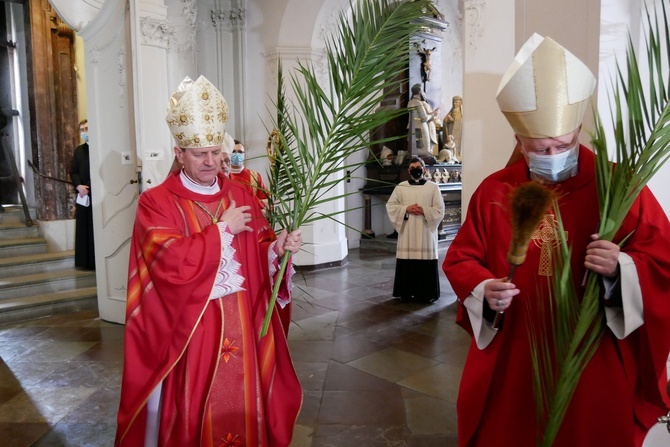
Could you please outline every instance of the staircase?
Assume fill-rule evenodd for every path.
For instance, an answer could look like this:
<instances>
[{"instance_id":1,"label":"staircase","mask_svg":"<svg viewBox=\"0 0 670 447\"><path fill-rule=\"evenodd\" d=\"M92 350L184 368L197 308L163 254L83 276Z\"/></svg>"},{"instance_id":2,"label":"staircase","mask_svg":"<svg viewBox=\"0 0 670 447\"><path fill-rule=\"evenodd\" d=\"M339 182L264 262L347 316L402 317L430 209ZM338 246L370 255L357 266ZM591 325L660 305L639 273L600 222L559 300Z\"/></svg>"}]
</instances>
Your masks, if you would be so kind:
<instances>
[{"instance_id":1,"label":"staircase","mask_svg":"<svg viewBox=\"0 0 670 447\"><path fill-rule=\"evenodd\" d=\"M0 213L0 324L28 320L86 309L97 309L97 296L95 272L76 270L74 266L74 251L48 253L46 240L39 236L37 226L25 227L25 219L21 207L4 206L5 211Z\"/></svg>"}]
</instances>

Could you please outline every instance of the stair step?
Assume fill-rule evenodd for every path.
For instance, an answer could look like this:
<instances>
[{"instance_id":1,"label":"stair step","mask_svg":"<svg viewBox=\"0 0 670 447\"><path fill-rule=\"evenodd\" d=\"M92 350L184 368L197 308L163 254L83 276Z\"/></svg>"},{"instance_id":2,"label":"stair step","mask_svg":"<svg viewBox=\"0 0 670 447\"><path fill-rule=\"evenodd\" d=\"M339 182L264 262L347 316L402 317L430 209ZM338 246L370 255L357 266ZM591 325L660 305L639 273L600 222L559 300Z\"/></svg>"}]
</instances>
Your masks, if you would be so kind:
<instances>
[{"instance_id":1,"label":"stair step","mask_svg":"<svg viewBox=\"0 0 670 447\"><path fill-rule=\"evenodd\" d=\"M29 227L24 224L20 222L12 222L10 223L0 223L0 239L4 240L8 239L27 238L31 238L38 237L39 233L37 224Z\"/></svg>"},{"instance_id":2,"label":"stair step","mask_svg":"<svg viewBox=\"0 0 670 447\"><path fill-rule=\"evenodd\" d=\"M96 281L95 272L91 271L84 271L71 269L57 271L24 275L16 277L0 279L0 303L8 299L12 299L34 295L45 294L75 289L96 286Z\"/></svg>"},{"instance_id":3,"label":"stair step","mask_svg":"<svg viewBox=\"0 0 670 447\"><path fill-rule=\"evenodd\" d=\"M0 258L7 258L32 254L45 253L47 248L46 239L39 237L30 237L28 238L20 238L5 240L0 239Z\"/></svg>"},{"instance_id":4,"label":"stair step","mask_svg":"<svg viewBox=\"0 0 670 447\"><path fill-rule=\"evenodd\" d=\"M12 258L0 258L0 278L7 278L31 274L40 273L68 269L74 269L74 250L69 251L42 253L11 257Z\"/></svg>"},{"instance_id":5,"label":"stair step","mask_svg":"<svg viewBox=\"0 0 670 447\"><path fill-rule=\"evenodd\" d=\"M30 320L60 314L75 312L83 310L97 310L97 291L96 287L86 287L77 289L10 299L0 301L0 324Z\"/></svg>"},{"instance_id":6,"label":"stair step","mask_svg":"<svg viewBox=\"0 0 670 447\"><path fill-rule=\"evenodd\" d=\"M4 211L0 212L0 222L5 223L21 223L25 226L25 216L23 208L21 205L3 205ZM29 208L29 214L33 223L36 219L35 212L35 208Z\"/></svg>"},{"instance_id":7,"label":"stair step","mask_svg":"<svg viewBox=\"0 0 670 447\"><path fill-rule=\"evenodd\" d=\"M97 293L95 272L77 270L74 266L74 251L47 252L47 241L39 236L39 227L35 218L35 209L31 207L30 212L33 225L29 227L25 225L26 219L21 205L4 205L4 211L0 212L0 324L29 320L83 310L97 310Z\"/></svg>"}]
</instances>

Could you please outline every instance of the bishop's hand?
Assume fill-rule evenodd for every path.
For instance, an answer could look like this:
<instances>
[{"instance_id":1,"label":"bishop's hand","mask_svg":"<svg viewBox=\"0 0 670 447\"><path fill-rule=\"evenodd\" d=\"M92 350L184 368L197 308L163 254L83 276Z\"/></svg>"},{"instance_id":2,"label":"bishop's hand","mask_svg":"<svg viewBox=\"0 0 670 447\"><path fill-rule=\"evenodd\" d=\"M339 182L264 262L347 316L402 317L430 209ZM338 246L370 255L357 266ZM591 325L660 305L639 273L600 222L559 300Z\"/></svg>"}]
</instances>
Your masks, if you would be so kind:
<instances>
[{"instance_id":1,"label":"bishop's hand","mask_svg":"<svg viewBox=\"0 0 670 447\"><path fill-rule=\"evenodd\" d=\"M229 231L234 235L245 231L249 232L254 230L248 225L252 218L251 213L248 212L251 207L247 205L237 207L234 200L233 200L228 208L224 212L220 218L220 222L226 222Z\"/></svg>"},{"instance_id":2,"label":"bishop's hand","mask_svg":"<svg viewBox=\"0 0 670 447\"><path fill-rule=\"evenodd\" d=\"M594 272L609 278L615 278L618 274L618 258L620 251L620 247L615 243L605 240L600 240L598 234L591 235L592 242L588 244L584 264L586 268Z\"/></svg>"},{"instance_id":3,"label":"bishop's hand","mask_svg":"<svg viewBox=\"0 0 670 447\"><path fill-rule=\"evenodd\" d=\"M278 236L276 246L275 244L277 255L281 258L287 250L294 254L298 252L302 244L302 237L300 229L295 230L289 233L284 229Z\"/></svg>"},{"instance_id":4,"label":"bishop's hand","mask_svg":"<svg viewBox=\"0 0 670 447\"><path fill-rule=\"evenodd\" d=\"M491 309L497 312L503 311L507 309L513 300L514 297L521 292L513 283L509 282L509 278L499 278L501 279L496 279L485 284L484 291L484 297Z\"/></svg>"}]
</instances>

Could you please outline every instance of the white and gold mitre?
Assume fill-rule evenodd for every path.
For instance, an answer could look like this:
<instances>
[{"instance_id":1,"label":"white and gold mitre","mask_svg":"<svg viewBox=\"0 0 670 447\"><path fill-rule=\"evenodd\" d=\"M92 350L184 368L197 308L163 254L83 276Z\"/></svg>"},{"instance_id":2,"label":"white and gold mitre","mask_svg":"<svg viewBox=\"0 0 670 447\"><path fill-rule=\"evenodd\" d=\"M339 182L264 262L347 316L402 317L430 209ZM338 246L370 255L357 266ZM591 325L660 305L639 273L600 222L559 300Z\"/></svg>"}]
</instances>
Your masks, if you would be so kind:
<instances>
[{"instance_id":1,"label":"white and gold mitre","mask_svg":"<svg viewBox=\"0 0 670 447\"><path fill-rule=\"evenodd\" d=\"M552 138L568 134L579 127L595 87L596 80L592 73L584 63L552 39L533 34L521 48L500 82L496 98L501 110L516 133L521 136L532 138Z\"/></svg>"},{"instance_id":2,"label":"white and gold mitre","mask_svg":"<svg viewBox=\"0 0 670 447\"><path fill-rule=\"evenodd\" d=\"M189 77L185 78L170 98L166 120L177 145L182 148L199 148L220 145L224 142L225 123L228 118L228 106L223 96L214 85L202 75L194 83Z\"/></svg>"}]
</instances>

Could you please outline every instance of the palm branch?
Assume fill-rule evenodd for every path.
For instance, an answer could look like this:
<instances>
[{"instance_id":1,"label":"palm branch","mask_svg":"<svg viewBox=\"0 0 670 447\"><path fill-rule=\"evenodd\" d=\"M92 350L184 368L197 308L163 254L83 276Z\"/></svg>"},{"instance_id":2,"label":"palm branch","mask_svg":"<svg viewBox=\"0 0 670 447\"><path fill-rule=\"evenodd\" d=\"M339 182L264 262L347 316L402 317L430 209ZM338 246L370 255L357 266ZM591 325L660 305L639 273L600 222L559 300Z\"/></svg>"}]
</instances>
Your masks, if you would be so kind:
<instances>
[{"instance_id":1,"label":"palm branch","mask_svg":"<svg viewBox=\"0 0 670 447\"><path fill-rule=\"evenodd\" d=\"M401 109L389 109L378 107L385 93L397 87L409 60L409 40L422 26L421 18L427 16L431 0L416 0L397 3L390 0L361 0L352 5L350 16L340 13L338 31L326 41L325 53L329 68L326 85L322 85L312 64L299 62L296 70L289 78L292 96L287 95L281 62L278 66L278 84L275 115L271 128L277 131L270 143L270 183L271 222L289 230L325 218L336 219L342 211L326 212L318 210L333 201L339 200L349 194L342 191L346 171L353 172L364 164L349 161L356 152L368 150L372 145L382 143L389 139L370 141L370 135L373 130L408 111ZM266 335L279 286L278 280L274 288L260 336ZM279 278L283 276L290 254L286 252L280 265Z\"/></svg>"},{"instance_id":2,"label":"palm branch","mask_svg":"<svg viewBox=\"0 0 670 447\"><path fill-rule=\"evenodd\" d=\"M604 128L600 116L596 116L596 124L592 142L596 157L596 176L600 213L599 235L602 240L612 240L639 194L670 156L670 73L666 70L670 58L670 36L666 6L662 2L661 19L657 9L652 16L646 7L646 62L648 66L648 78L643 80L638 58L629 36L625 71L617 64L616 76L613 82L612 113L616 165L610 162ZM582 301L578 300L570 270L570 247L566 244L567 237L558 216L559 223L557 232L560 243L555 257L554 270L556 274L552 286L553 296L547 311L552 323L548 328L531 328L530 334L534 372L536 404L543 432L538 442L545 446L551 446L558 432L581 374L597 348L604 330L604 313L600 300L602 283L598 275L589 273Z\"/></svg>"}]
</instances>

